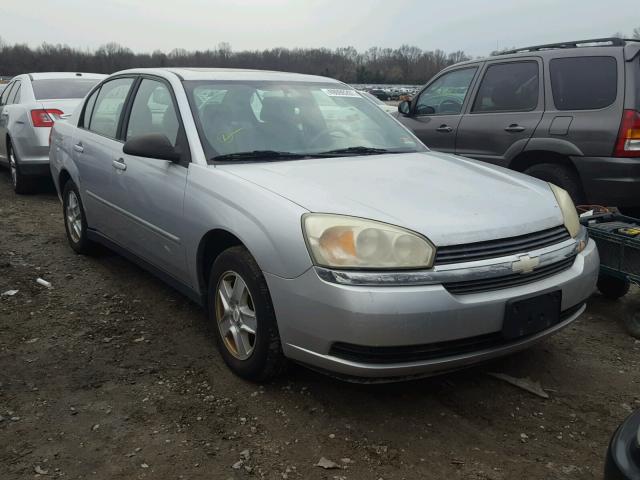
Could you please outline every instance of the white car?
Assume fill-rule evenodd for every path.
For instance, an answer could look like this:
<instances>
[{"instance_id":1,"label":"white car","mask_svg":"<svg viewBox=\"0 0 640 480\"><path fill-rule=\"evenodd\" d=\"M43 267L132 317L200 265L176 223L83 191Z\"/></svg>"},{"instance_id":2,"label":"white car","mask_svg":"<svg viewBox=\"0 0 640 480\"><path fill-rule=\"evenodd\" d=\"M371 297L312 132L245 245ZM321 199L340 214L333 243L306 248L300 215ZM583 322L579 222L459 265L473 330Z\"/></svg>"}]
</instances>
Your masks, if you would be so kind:
<instances>
[{"instance_id":1,"label":"white car","mask_svg":"<svg viewBox=\"0 0 640 480\"><path fill-rule=\"evenodd\" d=\"M55 121L71 114L81 100L105 75L86 73L64 72L49 72L25 74L14 77L0 95L0 163L9 166L14 190L18 193L29 193L33 188L33 179L38 176L49 176L49 132Z\"/></svg>"}]
</instances>

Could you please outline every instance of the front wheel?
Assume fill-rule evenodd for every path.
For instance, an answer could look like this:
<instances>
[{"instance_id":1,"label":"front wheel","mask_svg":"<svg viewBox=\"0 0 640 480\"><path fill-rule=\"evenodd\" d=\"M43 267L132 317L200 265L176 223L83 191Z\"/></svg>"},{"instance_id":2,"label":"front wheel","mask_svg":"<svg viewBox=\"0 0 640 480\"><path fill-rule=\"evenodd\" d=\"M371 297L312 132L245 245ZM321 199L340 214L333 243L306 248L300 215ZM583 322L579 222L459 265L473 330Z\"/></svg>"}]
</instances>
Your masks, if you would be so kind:
<instances>
[{"instance_id":1,"label":"front wheel","mask_svg":"<svg viewBox=\"0 0 640 480\"><path fill-rule=\"evenodd\" d=\"M221 354L225 362L234 373L243 378L254 381L262 382L270 380L279 374L285 366L274 309L264 276L252 255L244 247L238 246L227 249L216 259L210 273L208 300L209 317L214 324L216 340Z\"/></svg>"},{"instance_id":2,"label":"front wheel","mask_svg":"<svg viewBox=\"0 0 640 480\"><path fill-rule=\"evenodd\" d=\"M63 211L66 234L69 244L77 253L84 254L91 254L95 249L95 244L87 238L87 224L85 212L77 186L69 179L64 186L62 195L63 199Z\"/></svg>"}]
</instances>

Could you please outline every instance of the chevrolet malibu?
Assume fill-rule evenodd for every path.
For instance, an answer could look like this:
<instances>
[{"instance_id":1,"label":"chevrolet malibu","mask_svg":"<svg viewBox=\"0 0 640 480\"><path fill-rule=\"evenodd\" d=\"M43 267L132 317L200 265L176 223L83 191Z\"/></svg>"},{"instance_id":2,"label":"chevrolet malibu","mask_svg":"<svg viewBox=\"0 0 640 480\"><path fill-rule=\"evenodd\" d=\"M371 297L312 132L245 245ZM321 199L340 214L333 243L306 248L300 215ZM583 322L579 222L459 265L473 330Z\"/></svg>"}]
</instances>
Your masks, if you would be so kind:
<instances>
[{"instance_id":1,"label":"chevrolet malibu","mask_svg":"<svg viewBox=\"0 0 640 480\"><path fill-rule=\"evenodd\" d=\"M580 222L568 194L558 187L521 174L465 158L431 152L395 120L346 84L327 78L287 73L242 70L143 69L118 72L95 86L72 117L53 126L50 167L61 200L68 241L75 252L88 253L99 242L147 268L207 309L222 358L238 376L263 382L281 371L286 358L343 378L388 381L452 370L520 350L569 325L582 313L596 281L600 257Z\"/></svg>"}]
</instances>

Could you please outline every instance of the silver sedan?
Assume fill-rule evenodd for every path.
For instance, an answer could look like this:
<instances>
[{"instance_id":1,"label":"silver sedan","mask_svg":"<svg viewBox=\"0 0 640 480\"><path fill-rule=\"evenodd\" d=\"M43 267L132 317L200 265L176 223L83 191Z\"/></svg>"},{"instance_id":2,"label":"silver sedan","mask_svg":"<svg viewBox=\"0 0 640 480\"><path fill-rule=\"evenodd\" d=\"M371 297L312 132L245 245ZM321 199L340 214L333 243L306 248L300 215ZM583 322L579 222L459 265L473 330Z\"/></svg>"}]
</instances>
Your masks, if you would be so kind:
<instances>
[{"instance_id":1,"label":"silver sedan","mask_svg":"<svg viewBox=\"0 0 640 480\"><path fill-rule=\"evenodd\" d=\"M70 246L79 253L89 253L97 242L110 247L150 270L207 309L223 359L238 376L263 381L280 372L287 358L346 379L393 380L455 369L520 350L567 326L582 313L596 283L600 257L580 222L568 193L552 184L481 162L429 151L402 125L347 85L328 78L274 72L188 69L140 69L115 73L92 90L74 116L53 126L50 166L63 205L64 221Z\"/></svg>"},{"instance_id":2,"label":"silver sedan","mask_svg":"<svg viewBox=\"0 0 640 480\"><path fill-rule=\"evenodd\" d=\"M32 190L35 176L49 175L48 157L49 149L49 133L54 122L71 114L89 90L106 75L81 73L50 72L19 75L13 78L0 95L0 164L4 164L10 168L13 187L17 193L27 193Z\"/></svg>"}]
</instances>

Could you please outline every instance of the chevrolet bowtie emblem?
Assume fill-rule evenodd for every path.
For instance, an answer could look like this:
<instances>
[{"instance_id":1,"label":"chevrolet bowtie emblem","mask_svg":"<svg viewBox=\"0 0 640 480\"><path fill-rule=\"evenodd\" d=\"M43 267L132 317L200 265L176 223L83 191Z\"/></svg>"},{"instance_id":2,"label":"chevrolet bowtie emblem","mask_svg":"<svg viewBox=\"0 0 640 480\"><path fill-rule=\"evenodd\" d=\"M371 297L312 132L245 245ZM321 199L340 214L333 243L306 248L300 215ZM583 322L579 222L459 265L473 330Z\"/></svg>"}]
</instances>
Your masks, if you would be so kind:
<instances>
[{"instance_id":1,"label":"chevrolet bowtie emblem","mask_svg":"<svg viewBox=\"0 0 640 480\"><path fill-rule=\"evenodd\" d=\"M540 263L540 259L537 257L532 258L527 255L523 255L516 261L512 263L512 268L513 272L518 273L529 273L533 271Z\"/></svg>"}]
</instances>

